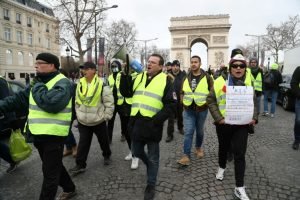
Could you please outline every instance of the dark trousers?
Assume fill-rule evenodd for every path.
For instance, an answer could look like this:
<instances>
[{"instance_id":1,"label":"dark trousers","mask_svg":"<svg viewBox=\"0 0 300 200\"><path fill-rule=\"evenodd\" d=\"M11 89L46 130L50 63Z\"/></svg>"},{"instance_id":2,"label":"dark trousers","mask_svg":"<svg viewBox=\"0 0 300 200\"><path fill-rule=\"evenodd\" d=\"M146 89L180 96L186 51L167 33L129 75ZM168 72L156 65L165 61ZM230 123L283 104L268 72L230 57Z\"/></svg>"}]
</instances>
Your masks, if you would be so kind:
<instances>
[{"instance_id":1,"label":"dark trousers","mask_svg":"<svg viewBox=\"0 0 300 200\"><path fill-rule=\"evenodd\" d=\"M248 125L217 125L216 128L219 144L219 165L220 167L226 169L227 153L230 149L232 146L232 151L234 158L235 178L237 187L241 187L244 186L244 177L246 164L245 160L245 156L247 147L248 133Z\"/></svg>"},{"instance_id":2,"label":"dark trousers","mask_svg":"<svg viewBox=\"0 0 300 200\"><path fill-rule=\"evenodd\" d=\"M106 122L103 122L99 124L94 126L86 126L78 122L78 126L80 137L78 145L76 160L76 164L80 166L85 168L87 164L86 163L86 162L90 148L93 135L94 132L96 135L101 148L103 157L109 158L111 154L110 146L109 144L109 140L106 127Z\"/></svg>"},{"instance_id":3,"label":"dark trousers","mask_svg":"<svg viewBox=\"0 0 300 200\"><path fill-rule=\"evenodd\" d=\"M174 129L175 116L173 113L168 119L167 131L167 135L170 137L173 137Z\"/></svg>"},{"instance_id":4,"label":"dark trousers","mask_svg":"<svg viewBox=\"0 0 300 200\"><path fill-rule=\"evenodd\" d=\"M131 149L131 139L130 135L128 131L128 124L130 117L131 116L118 115L120 116L121 126L121 131L122 135L124 135L126 139L129 149Z\"/></svg>"},{"instance_id":5,"label":"dark trousers","mask_svg":"<svg viewBox=\"0 0 300 200\"><path fill-rule=\"evenodd\" d=\"M113 134L114 125L116 114L117 112L115 108L112 118L108 121L107 128L107 132L109 137L109 141L111 144L112 140Z\"/></svg>"},{"instance_id":6,"label":"dark trousers","mask_svg":"<svg viewBox=\"0 0 300 200\"><path fill-rule=\"evenodd\" d=\"M70 127L68 136L65 141L66 148L69 150L73 149L71 148L77 145L76 140L72 131L72 126L73 122L72 120Z\"/></svg>"},{"instance_id":7,"label":"dark trousers","mask_svg":"<svg viewBox=\"0 0 300 200\"><path fill-rule=\"evenodd\" d=\"M64 166L62 161L63 153L63 149L64 145L63 142L45 142L41 143L34 143L34 145L37 149L42 162L43 182L40 196L39 200L54 200L57 192L58 185L62 187L64 192L71 192L75 190L75 186Z\"/></svg>"},{"instance_id":8,"label":"dark trousers","mask_svg":"<svg viewBox=\"0 0 300 200\"><path fill-rule=\"evenodd\" d=\"M178 130L182 130L183 128L183 105L181 103L177 103L176 110L177 126Z\"/></svg>"},{"instance_id":9,"label":"dark trousers","mask_svg":"<svg viewBox=\"0 0 300 200\"><path fill-rule=\"evenodd\" d=\"M294 131L294 135L295 141L300 143L300 99L296 99L295 104L295 118Z\"/></svg>"}]
</instances>

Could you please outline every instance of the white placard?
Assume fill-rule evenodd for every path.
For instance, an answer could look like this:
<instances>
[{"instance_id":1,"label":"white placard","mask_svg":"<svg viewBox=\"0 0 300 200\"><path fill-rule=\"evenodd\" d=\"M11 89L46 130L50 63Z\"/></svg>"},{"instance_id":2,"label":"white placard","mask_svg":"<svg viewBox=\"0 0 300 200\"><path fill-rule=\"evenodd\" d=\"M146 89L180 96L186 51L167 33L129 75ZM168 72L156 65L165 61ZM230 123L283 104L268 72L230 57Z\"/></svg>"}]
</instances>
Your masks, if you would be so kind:
<instances>
[{"instance_id":1,"label":"white placard","mask_svg":"<svg viewBox=\"0 0 300 200\"><path fill-rule=\"evenodd\" d=\"M230 124L241 125L248 124L252 121L254 109L253 94L253 87L249 86L228 86L227 84L226 89L226 105L225 122L226 124Z\"/></svg>"}]
</instances>

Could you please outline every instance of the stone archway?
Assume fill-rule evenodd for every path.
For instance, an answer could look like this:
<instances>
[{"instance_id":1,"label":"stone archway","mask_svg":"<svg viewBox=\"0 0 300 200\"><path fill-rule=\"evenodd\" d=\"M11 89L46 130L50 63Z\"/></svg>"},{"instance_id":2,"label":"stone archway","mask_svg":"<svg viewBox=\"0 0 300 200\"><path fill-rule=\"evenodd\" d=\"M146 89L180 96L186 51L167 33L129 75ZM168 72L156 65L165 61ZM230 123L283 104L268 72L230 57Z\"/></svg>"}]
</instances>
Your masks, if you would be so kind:
<instances>
[{"instance_id":1,"label":"stone archway","mask_svg":"<svg viewBox=\"0 0 300 200\"><path fill-rule=\"evenodd\" d=\"M171 24L169 28L171 35L171 50L170 55L171 59L175 59L179 60L184 70L188 71L190 63L191 52L191 48L195 43L200 42L206 45L208 50L207 55L208 66L210 66L213 68L217 68L221 64L225 63L226 65L228 62L228 37L231 26L229 23L229 14L223 15L205 15L182 17L171 17Z\"/></svg>"}]
</instances>

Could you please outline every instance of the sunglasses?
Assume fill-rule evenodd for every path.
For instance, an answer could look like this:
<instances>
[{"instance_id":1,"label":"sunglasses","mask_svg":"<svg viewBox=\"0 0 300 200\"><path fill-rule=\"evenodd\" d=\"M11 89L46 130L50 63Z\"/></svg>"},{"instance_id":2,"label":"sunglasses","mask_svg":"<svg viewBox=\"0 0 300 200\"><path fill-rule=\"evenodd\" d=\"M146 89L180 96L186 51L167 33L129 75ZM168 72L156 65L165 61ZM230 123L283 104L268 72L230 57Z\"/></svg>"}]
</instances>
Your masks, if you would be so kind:
<instances>
[{"instance_id":1,"label":"sunglasses","mask_svg":"<svg viewBox=\"0 0 300 200\"><path fill-rule=\"evenodd\" d=\"M236 69L239 67L242 69L246 68L246 65L244 64L233 64L229 67Z\"/></svg>"}]
</instances>

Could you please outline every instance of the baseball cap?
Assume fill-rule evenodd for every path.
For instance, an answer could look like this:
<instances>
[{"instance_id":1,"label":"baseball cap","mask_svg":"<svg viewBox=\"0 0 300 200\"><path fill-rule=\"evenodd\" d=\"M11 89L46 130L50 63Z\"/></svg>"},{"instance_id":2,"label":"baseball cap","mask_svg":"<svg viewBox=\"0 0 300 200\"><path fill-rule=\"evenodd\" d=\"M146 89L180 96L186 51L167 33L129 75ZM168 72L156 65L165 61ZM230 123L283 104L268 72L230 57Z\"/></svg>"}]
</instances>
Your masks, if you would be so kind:
<instances>
[{"instance_id":1,"label":"baseball cap","mask_svg":"<svg viewBox=\"0 0 300 200\"><path fill-rule=\"evenodd\" d=\"M87 68L96 69L97 68L95 64L92 62L85 62L84 64L79 66L80 69L89 69Z\"/></svg>"}]
</instances>

